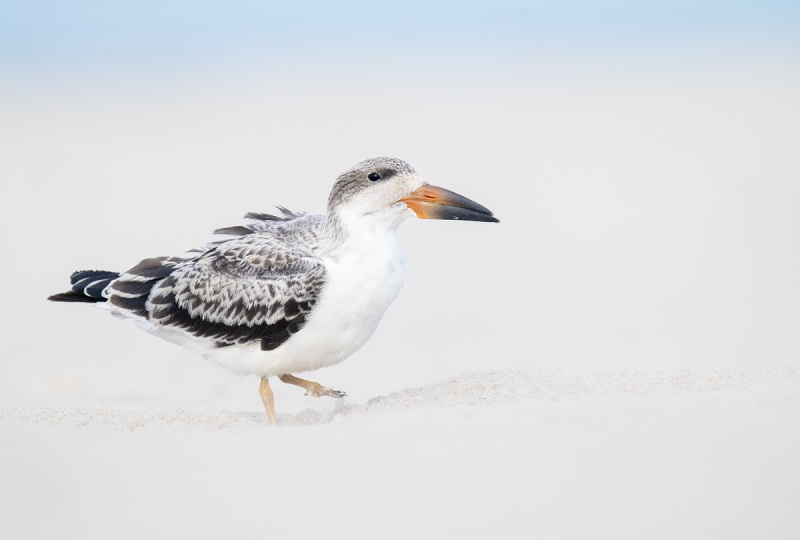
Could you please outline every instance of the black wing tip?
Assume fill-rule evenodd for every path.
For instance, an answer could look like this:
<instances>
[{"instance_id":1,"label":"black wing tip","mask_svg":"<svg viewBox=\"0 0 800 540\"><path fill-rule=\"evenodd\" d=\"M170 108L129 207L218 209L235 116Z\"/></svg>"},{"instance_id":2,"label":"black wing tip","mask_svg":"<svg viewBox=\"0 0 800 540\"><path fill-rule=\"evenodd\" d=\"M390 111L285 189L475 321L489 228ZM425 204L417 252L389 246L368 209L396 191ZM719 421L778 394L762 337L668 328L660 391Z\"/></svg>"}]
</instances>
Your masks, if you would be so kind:
<instances>
[{"instance_id":1,"label":"black wing tip","mask_svg":"<svg viewBox=\"0 0 800 540\"><path fill-rule=\"evenodd\" d=\"M107 300L102 294L111 282L120 277L118 272L99 270L79 270L71 274L70 279L72 290L63 293L59 293L49 296L46 300L58 302L74 302L91 303L104 302Z\"/></svg>"},{"instance_id":2,"label":"black wing tip","mask_svg":"<svg viewBox=\"0 0 800 540\"><path fill-rule=\"evenodd\" d=\"M87 296L82 293L73 291L67 291L69 292L59 293L52 295L47 298L48 301L61 302L69 302L92 303L105 302L106 298L99 297L101 298Z\"/></svg>"}]
</instances>

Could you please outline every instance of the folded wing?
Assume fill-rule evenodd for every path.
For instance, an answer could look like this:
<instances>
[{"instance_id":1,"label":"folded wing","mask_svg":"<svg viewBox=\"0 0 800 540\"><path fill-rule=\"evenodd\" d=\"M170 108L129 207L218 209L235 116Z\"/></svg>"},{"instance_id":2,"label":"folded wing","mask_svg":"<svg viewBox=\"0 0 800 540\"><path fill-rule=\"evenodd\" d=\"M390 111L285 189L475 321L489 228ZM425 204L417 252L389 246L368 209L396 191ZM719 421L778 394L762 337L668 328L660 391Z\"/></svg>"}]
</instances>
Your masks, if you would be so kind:
<instances>
[{"instance_id":1,"label":"folded wing","mask_svg":"<svg viewBox=\"0 0 800 540\"><path fill-rule=\"evenodd\" d=\"M295 242L291 234L275 234L259 231L253 232L219 243L193 258L167 258L147 259L121 276L107 290L108 300L116 311L148 320L153 324L181 330L197 337L206 338L218 346L259 342L263 350L274 350L301 329L325 282L324 264L301 242Z\"/></svg>"}]
</instances>

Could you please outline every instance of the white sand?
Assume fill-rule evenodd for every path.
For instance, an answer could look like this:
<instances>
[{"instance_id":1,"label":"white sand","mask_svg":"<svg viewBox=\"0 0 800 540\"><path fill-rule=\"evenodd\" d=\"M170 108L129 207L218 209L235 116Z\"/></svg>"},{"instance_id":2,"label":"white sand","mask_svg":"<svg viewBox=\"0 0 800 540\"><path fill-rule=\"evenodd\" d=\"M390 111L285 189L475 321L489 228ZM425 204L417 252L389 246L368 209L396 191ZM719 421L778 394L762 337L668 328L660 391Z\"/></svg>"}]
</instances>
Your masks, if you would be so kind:
<instances>
[{"instance_id":1,"label":"white sand","mask_svg":"<svg viewBox=\"0 0 800 540\"><path fill-rule=\"evenodd\" d=\"M800 442L800 375L793 369L696 372L609 372L583 373L502 371L466 373L439 384L405 390L361 402L311 399L308 410L278 417L282 426L271 429L260 412L115 411L95 408L3 404L0 408L2 486L3 536L9 538L192 538L323 535L329 538L488 537L651 538L795 538L800 530L800 468L796 457Z\"/></svg>"}]
</instances>

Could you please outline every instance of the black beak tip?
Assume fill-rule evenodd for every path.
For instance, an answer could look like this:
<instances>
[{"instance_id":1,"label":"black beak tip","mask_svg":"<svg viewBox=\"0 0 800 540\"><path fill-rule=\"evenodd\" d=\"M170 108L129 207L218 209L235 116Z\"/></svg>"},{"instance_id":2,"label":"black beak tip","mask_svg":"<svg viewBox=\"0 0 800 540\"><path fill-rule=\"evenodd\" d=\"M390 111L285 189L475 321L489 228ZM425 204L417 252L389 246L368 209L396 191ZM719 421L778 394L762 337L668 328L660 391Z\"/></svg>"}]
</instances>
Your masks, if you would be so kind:
<instances>
[{"instance_id":1,"label":"black beak tip","mask_svg":"<svg viewBox=\"0 0 800 540\"><path fill-rule=\"evenodd\" d=\"M488 222L497 223L500 221L488 210L483 207L477 208L456 207L443 205L438 205L432 216L437 219L446 219L460 221L465 221Z\"/></svg>"},{"instance_id":2,"label":"black beak tip","mask_svg":"<svg viewBox=\"0 0 800 540\"><path fill-rule=\"evenodd\" d=\"M468 217L462 216L456 216L451 219L455 220L472 221L492 223L498 223L501 221L490 214L477 213Z\"/></svg>"}]
</instances>

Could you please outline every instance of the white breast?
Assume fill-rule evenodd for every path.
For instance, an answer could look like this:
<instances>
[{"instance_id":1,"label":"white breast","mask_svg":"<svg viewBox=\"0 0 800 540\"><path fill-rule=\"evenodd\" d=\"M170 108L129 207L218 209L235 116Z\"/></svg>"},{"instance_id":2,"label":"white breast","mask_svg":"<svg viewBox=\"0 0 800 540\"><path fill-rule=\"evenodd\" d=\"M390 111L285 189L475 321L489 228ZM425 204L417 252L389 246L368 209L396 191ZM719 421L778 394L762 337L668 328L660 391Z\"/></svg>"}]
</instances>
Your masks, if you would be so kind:
<instances>
[{"instance_id":1,"label":"white breast","mask_svg":"<svg viewBox=\"0 0 800 540\"><path fill-rule=\"evenodd\" d=\"M374 226L358 227L336 251L323 258L326 266L326 283L302 330L273 351L262 351L258 343L245 346L234 346L204 351L204 356L236 372L270 376L307 371L339 363L364 345L374 332L381 318L398 294L404 279L406 263L396 235L397 224L377 222Z\"/></svg>"}]
</instances>

